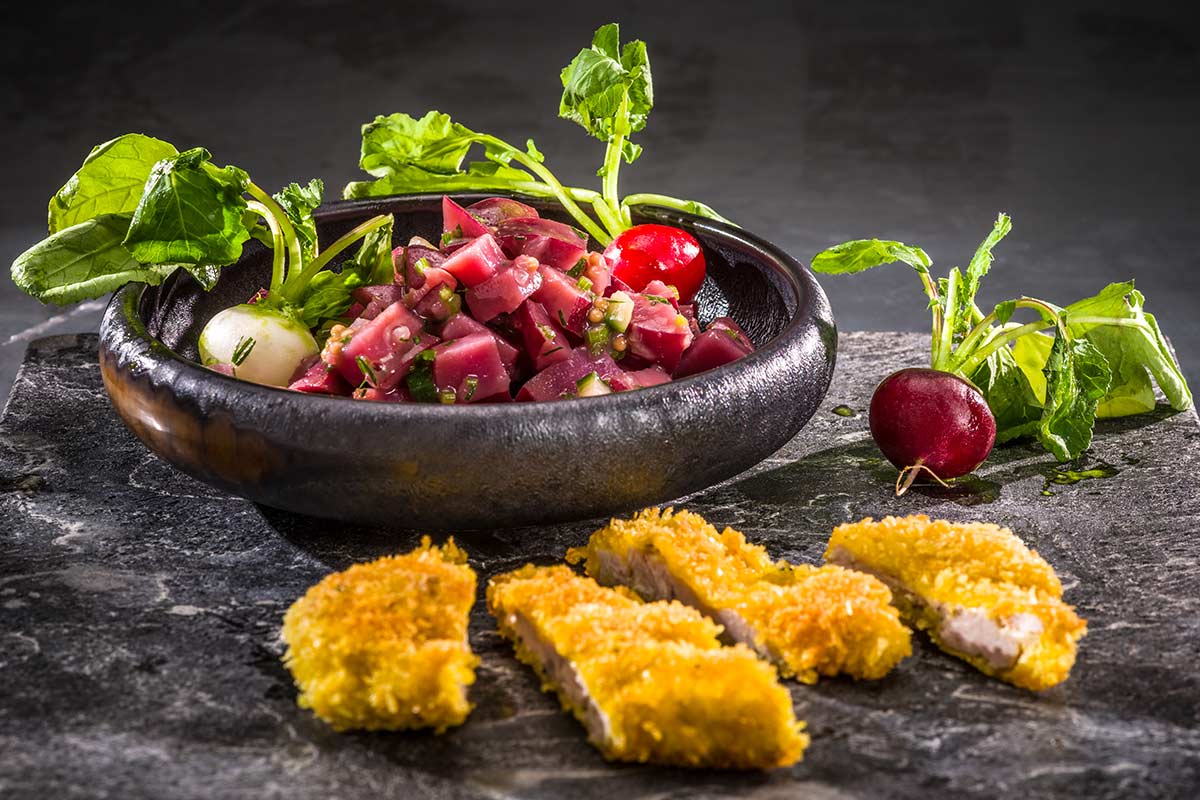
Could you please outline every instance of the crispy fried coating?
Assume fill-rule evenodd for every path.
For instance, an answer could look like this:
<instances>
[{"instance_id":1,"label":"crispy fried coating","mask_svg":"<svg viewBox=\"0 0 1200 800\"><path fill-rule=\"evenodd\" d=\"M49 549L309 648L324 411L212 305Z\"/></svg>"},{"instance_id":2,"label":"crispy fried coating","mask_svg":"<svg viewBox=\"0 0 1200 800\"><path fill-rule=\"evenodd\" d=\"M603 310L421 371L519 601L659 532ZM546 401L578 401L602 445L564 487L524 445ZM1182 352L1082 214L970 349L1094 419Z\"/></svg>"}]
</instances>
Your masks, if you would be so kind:
<instances>
[{"instance_id":1,"label":"crispy fried coating","mask_svg":"<svg viewBox=\"0 0 1200 800\"><path fill-rule=\"evenodd\" d=\"M809 740L793 713L790 695L777 681L773 670L744 647L723 648L717 639L721 627L680 603L642 603L629 592L605 588L563 566L527 567L492 578L487 591L489 610L496 616L501 634L513 641L519 659L536 669L546 691L555 690L562 704L587 728L590 740L607 759L697 767L766 768L791 765L800 759Z\"/></svg>"},{"instance_id":2,"label":"crispy fried coating","mask_svg":"<svg viewBox=\"0 0 1200 800\"><path fill-rule=\"evenodd\" d=\"M405 555L383 557L327 576L290 607L284 618L282 636L288 647L283 659L301 692L297 701L337 730L434 728L438 732L465 721L471 707L466 695L478 661L467 643L468 616L476 594L476 574L466 563L466 554L451 541L437 548L425 536L420 547Z\"/></svg>"},{"instance_id":3,"label":"crispy fried coating","mask_svg":"<svg viewBox=\"0 0 1200 800\"><path fill-rule=\"evenodd\" d=\"M987 674L1031 690L1043 690L1066 680L1076 658L1076 643L1086 632L1086 625L1062 599L1062 584L1051 566L1006 528L986 523L954 523L921 515L844 524L834 530L825 553L825 560L869 572L888 582L896 592L898 604L907 621L927 631L942 650L960 657Z\"/></svg>"},{"instance_id":4,"label":"crispy fried coating","mask_svg":"<svg viewBox=\"0 0 1200 800\"><path fill-rule=\"evenodd\" d=\"M722 623L728 637L748 645L777 665L782 675L815 684L819 675L847 674L862 679L880 679L911 652L911 635L891 603L891 591L881 582L865 574L832 566L818 567L771 561L763 547L749 544L742 533L728 528L720 532L696 513L648 508L629 520L616 520L593 534L587 546L570 550L568 561L585 561L588 574L605 585L626 584L649 600L677 598Z\"/></svg>"}]
</instances>

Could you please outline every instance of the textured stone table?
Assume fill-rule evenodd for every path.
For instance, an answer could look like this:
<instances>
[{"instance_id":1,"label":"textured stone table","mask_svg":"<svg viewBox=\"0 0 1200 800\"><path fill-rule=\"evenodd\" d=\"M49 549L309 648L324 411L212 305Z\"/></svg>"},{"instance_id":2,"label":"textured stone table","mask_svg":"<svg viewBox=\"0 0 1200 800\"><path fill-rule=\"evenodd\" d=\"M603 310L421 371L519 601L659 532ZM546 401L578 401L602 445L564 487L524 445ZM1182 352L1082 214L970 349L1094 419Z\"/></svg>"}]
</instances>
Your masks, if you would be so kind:
<instances>
[{"instance_id":1,"label":"textured stone table","mask_svg":"<svg viewBox=\"0 0 1200 800\"><path fill-rule=\"evenodd\" d=\"M1112 476L1065 485L1048 455L1021 445L1000 449L974 480L955 490L920 490L898 500L891 496L891 473L868 440L862 411L873 384L893 366L920 359L921 338L913 335L843 335L837 377L823 408L800 436L759 468L686 501L717 524L731 524L789 560L816 560L833 524L861 516L921 512L957 519L989 519L1011 526L1058 569L1071 602L1091 624L1071 680L1039 696L990 680L917 637L914 655L882 682L824 681L817 688L791 684L798 717L806 719L814 741L800 766L771 774L698 772L605 764L585 742L581 729L514 659L479 603L472 621L471 642L482 657L470 722L449 734L336 734L295 705L295 691L279 660L278 624L289 603L330 569L415 545L416 533L357 530L270 510L216 492L176 472L149 454L118 422L101 389L93 336L43 338L31 346L0 427L0 797L404 797L933 797L1194 797L1200 778L1200 433L1195 413L1168 412L1102 425L1088 463L1103 462ZM484 576L531 561L553 562L594 527L585 524L465 536L473 564Z\"/></svg>"}]
</instances>

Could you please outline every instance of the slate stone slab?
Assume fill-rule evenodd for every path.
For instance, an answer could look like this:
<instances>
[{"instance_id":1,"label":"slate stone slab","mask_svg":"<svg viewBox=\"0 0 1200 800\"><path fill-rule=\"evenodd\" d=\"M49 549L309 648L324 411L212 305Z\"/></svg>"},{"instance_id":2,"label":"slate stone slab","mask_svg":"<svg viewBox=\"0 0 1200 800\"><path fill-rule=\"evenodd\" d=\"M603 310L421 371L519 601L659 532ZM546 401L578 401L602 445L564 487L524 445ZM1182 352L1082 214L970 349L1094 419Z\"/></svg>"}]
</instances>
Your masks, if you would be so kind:
<instances>
[{"instance_id":1,"label":"slate stone slab","mask_svg":"<svg viewBox=\"0 0 1200 800\"><path fill-rule=\"evenodd\" d=\"M301 708L279 659L278 624L288 604L329 570L416 544L416 532L364 531L274 511L223 495L176 472L152 456L120 426L101 388L93 336L53 337L32 343L0 426L0 797L433 797L756 797L1193 797L1200 782L1200 433L1195 412L1169 412L1103 424L1087 464L1107 464L1113 476L1065 485L1050 456L1022 445L1000 449L973 481L953 490L920 489L899 500L891 496L891 471L870 444L863 412L872 387L888 370L921 359L921 336L906 334L843 334L835 383L820 413L798 439L750 472L686 501L688 506L793 560L816 560L833 524L870 515L921 512L956 519L987 519L1011 526L1057 568L1071 601L1091 625L1071 680L1039 696L987 679L918 638L914 655L883 681L825 680L815 688L791 684L797 715L807 720L814 741L800 766L767 774L700 772L605 764L585 742L580 728L514 659L479 603L472 620L471 643L484 659L472 695L477 707L466 725L447 734L335 734ZM474 535L463 541L483 577L530 561L553 562L595 527L585 524Z\"/></svg>"}]
</instances>

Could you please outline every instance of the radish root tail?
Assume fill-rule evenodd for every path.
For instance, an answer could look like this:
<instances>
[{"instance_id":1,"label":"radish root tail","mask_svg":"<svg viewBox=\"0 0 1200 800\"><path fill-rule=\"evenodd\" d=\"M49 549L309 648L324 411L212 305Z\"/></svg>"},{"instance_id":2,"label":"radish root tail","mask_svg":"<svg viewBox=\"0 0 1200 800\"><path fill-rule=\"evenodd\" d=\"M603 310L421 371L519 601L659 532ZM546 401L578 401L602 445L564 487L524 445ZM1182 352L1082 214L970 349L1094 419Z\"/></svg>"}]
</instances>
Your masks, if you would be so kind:
<instances>
[{"instance_id":1,"label":"radish root tail","mask_svg":"<svg viewBox=\"0 0 1200 800\"><path fill-rule=\"evenodd\" d=\"M938 476L933 470L926 466L919 458L915 463L900 470L895 485L895 496L899 497L903 495L910 489L922 470L926 472L938 483L942 486L948 488L950 484Z\"/></svg>"}]
</instances>

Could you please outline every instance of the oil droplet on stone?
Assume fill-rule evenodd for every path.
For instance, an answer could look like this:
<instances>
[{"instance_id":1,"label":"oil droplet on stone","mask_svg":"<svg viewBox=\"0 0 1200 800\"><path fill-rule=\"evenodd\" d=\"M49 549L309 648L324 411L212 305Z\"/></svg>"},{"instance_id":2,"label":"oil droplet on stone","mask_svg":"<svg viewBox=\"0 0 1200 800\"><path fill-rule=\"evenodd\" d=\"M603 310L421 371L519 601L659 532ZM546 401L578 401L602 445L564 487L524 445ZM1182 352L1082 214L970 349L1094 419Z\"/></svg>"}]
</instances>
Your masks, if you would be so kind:
<instances>
[{"instance_id":1,"label":"oil droplet on stone","mask_svg":"<svg viewBox=\"0 0 1200 800\"><path fill-rule=\"evenodd\" d=\"M842 417L851 417L855 416L855 411L850 407L841 403L830 410L835 414Z\"/></svg>"},{"instance_id":2,"label":"oil droplet on stone","mask_svg":"<svg viewBox=\"0 0 1200 800\"><path fill-rule=\"evenodd\" d=\"M1081 481L1086 480L1109 478L1118 474L1121 470L1105 462L1097 462L1095 466L1085 469L1072 469L1070 465L1056 467L1046 475L1046 481L1042 490L1042 496L1053 496L1054 492L1050 491L1052 485L1073 485Z\"/></svg>"}]
</instances>

